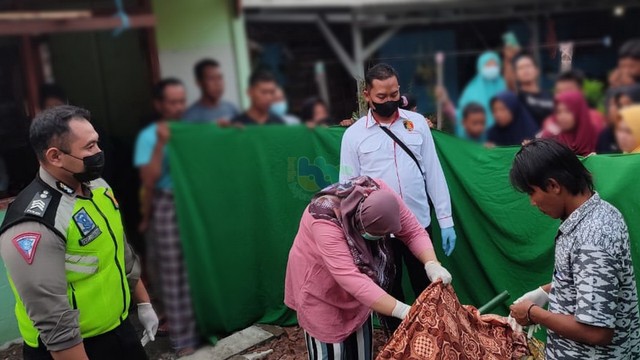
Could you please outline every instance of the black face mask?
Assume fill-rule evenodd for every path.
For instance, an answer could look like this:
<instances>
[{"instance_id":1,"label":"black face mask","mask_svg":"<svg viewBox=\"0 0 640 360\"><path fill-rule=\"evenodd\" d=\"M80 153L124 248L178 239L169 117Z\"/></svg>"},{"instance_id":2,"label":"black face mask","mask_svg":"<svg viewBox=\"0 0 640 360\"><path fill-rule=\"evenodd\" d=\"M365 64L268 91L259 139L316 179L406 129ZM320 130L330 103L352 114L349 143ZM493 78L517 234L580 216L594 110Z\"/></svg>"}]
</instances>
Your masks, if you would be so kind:
<instances>
[{"instance_id":1,"label":"black face mask","mask_svg":"<svg viewBox=\"0 0 640 360\"><path fill-rule=\"evenodd\" d=\"M68 153L65 154L82 161L84 166L84 171L79 173L74 173L66 169L64 169L72 173L74 178L80 182L84 183L92 181L101 177L103 169L104 169L105 161L104 153L101 151L93 155L82 158L79 158Z\"/></svg>"},{"instance_id":2,"label":"black face mask","mask_svg":"<svg viewBox=\"0 0 640 360\"><path fill-rule=\"evenodd\" d=\"M387 118L393 115L398 109L402 102L402 100L391 100L383 103L379 103L373 102L372 103L375 108L372 107L372 111L382 116L383 117Z\"/></svg>"}]
</instances>

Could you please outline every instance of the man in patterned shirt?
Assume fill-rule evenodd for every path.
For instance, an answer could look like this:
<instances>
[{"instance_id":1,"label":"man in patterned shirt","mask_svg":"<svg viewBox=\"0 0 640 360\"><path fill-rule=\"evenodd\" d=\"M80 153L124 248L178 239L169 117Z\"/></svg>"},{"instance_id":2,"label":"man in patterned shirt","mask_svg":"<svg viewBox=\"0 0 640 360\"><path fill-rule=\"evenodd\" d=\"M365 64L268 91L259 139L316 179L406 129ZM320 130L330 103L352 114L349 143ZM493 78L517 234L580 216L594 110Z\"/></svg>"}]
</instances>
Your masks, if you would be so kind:
<instances>
[{"instance_id":1,"label":"man in patterned shirt","mask_svg":"<svg viewBox=\"0 0 640 360\"><path fill-rule=\"evenodd\" d=\"M540 324L548 329L546 356L548 360L563 359L627 359L631 360L640 359L640 319L636 284L630 251L629 235L624 219L617 209L605 201L594 191L591 175L569 148L553 140L535 140L524 146L517 154L509 176L513 186L520 191L528 193L532 204L549 216L563 220L556 238L554 272L552 282L524 295L511 306L511 314L520 325ZM549 302L548 311L543 308Z\"/></svg>"}]
</instances>

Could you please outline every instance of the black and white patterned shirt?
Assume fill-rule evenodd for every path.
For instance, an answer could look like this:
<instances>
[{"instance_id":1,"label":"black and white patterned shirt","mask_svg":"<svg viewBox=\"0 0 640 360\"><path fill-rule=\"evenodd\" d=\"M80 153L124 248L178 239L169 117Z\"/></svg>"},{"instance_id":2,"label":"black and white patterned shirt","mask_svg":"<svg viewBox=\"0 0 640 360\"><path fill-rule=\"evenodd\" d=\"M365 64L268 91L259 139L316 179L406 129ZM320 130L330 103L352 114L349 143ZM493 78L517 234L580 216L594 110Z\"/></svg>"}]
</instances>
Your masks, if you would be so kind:
<instances>
[{"instance_id":1,"label":"black and white patterned shirt","mask_svg":"<svg viewBox=\"0 0 640 360\"><path fill-rule=\"evenodd\" d=\"M555 253L555 266L549 305L549 311L559 314L574 315L578 322L594 326L615 329L612 343L608 346L592 346L567 339L549 330L546 354L548 360L590 359L597 360L640 359L640 319L636 284L630 251L629 234L623 217L615 207L600 198L598 194L594 195L576 210L561 224L556 242Z\"/></svg>"}]
</instances>

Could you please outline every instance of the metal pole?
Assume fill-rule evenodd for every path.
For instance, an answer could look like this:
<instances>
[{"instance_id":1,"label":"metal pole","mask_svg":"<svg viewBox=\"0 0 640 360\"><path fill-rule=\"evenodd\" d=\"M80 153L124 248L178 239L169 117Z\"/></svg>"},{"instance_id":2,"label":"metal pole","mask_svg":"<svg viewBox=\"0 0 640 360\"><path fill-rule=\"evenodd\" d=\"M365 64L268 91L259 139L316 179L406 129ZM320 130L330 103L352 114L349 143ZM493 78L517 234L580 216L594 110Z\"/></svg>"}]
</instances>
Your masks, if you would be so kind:
<instances>
[{"instance_id":1,"label":"metal pole","mask_svg":"<svg viewBox=\"0 0 640 360\"><path fill-rule=\"evenodd\" d=\"M355 77L354 64L338 40L332 32L324 19L320 17L317 17L316 20L317 25L332 48L336 53L340 61L350 74Z\"/></svg>"},{"instance_id":2,"label":"metal pole","mask_svg":"<svg viewBox=\"0 0 640 360\"><path fill-rule=\"evenodd\" d=\"M357 83L357 94L359 109L359 115L364 116L367 111L366 103L362 100L364 88L364 53L361 29L357 17L357 12L352 14L353 21L351 27L353 46L353 63L354 77Z\"/></svg>"},{"instance_id":3,"label":"metal pole","mask_svg":"<svg viewBox=\"0 0 640 360\"><path fill-rule=\"evenodd\" d=\"M443 88L444 68L444 52L437 52L435 56L436 67L437 73L437 82L438 86L442 89ZM441 131L443 123L442 104L443 105L441 101L437 101L437 129Z\"/></svg>"},{"instance_id":4,"label":"metal pole","mask_svg":"<svg viewBox=\"0 0 640 360\"><path fill-rule=\"evenodd\" d=\"M330 109L330 101L328 93L328 88L325 69L324 63L321 61L316 62L314 67L316 82L321 99L325 102L326 106Z\"/></svg>"},{"instance_id":5,"label":"metal pole","mask_svg":"<svg viewBox=\"0 0 640 360\"><path fill-rule=\"evenodd\" d=\"M492 299L484 305L477 310L482 314L492 310L502 303L510 297L510 295L508 291L503 291L502 293Z\"/></svg>"}]
</instances>

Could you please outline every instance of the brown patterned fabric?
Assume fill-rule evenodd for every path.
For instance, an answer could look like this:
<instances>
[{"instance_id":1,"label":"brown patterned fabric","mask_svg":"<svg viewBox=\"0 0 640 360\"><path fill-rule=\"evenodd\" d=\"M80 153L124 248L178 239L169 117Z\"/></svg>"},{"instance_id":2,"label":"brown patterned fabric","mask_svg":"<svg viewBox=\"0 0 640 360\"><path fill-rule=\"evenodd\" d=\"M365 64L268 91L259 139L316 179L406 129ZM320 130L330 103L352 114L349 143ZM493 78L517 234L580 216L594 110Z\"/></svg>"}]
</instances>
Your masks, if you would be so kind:
<instances>
[{"instance_id":1,"label":"brown patterned fabric","mask_svg":"<svg viewBox=\"0 0 640 360\"><path fill-rule=\"evenodd\" d=\"M518 360L529 354L525 333L515 333L504 318L496 315L480 315L475 307L461 305L452 287L444 285L439 281L430 285L415 302L408 315L378 356L377 360L393 359L414 360L434 360L445 359L468 360Z\"/></svg>"}]
</instances>

